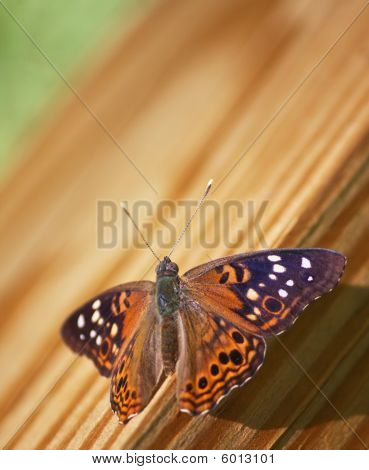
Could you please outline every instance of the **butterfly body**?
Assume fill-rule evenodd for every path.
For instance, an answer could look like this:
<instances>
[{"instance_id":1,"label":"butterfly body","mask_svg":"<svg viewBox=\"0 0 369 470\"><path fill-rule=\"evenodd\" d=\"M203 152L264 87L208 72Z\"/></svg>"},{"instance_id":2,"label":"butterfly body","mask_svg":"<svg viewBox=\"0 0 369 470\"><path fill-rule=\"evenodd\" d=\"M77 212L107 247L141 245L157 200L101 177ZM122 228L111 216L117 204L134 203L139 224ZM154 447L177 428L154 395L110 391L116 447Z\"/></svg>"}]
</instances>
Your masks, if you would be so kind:
<instances>
[{"instance_id":1,"label":"butterfly body","mask_svg":"<svg viewBox=\"0 0 369 470\"><path fill-rule=\"evenodd\" d=\"M178 266L166 256L156 269L157 275L155 293L155 298L158 311L161 318L161 349L164 373L167 375L174 373L176 364L178 357L178 312L180 304L180 286L178 272Z\"/></svg>"},{"instance_id":2,"label":"butterfly body","mask_svg":"<svg viewBox=\"0 0 369 470\"><path fill-rule=\"evenodd\" d=\"M182 276L178 276L178 266L166 257L158 264L156 282L142 281L119 285L95 297L74 312L65 322L62 328L63 339L75 351L86 355L92 359L102 375L111 377L111 407L123 422L133 417L147 405L162 374L169 375L176 371L178 408L192 415L198 415L212 410L231 390L242 385L252 378L263 363L266 350L266 337L278 334L289 328L308 304L333 289L341 277L346 261L344 256L332 250L310 248L271 250L240 254L218 259L192 269Z\"/></svg>"}]
</instances>

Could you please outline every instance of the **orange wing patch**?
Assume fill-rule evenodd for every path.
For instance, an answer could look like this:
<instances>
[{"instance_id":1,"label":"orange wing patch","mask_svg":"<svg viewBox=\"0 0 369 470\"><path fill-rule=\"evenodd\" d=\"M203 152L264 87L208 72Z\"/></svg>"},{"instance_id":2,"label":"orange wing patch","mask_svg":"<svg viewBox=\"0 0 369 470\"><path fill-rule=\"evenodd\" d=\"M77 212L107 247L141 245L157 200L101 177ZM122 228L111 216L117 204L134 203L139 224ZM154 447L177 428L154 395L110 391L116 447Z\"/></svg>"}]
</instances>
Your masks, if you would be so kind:
<instances>
[{"instance_id":1,"label":"orange wing patch","mask_svg":"<svg viewBox=\"0 0 369 470\"><path fill-rule=\"evenodd\" d=\"M148 403L162 372L163 367L161 355L160 340L160 323L152 298L151 301L140 307L140 318L139 322L132 326L131 333L128 333L120 352L113 372L111 386L111 404L113 412L118 416L120 422L124 423L141 411Z\"/></svg>"},{"instance_id":2,"label":"orange wing patch","mask_svg":"<svg viewBox=\"0 0 369 470\"><path fill-rule=\"evenodd\" d=\"M197 282L201 282L203 284L225 284L244 283L249 280L251 275L249 270L240 264L240 263L235 262L231 263L227 263L216 267L214 269L208 270L196 277Z\"/></svg>"},{"instance_id":3,"label":"orange wing patch","mask_svg":"<svg viewBox=\"0 0 369 470\"><path fill-rule=\"evenodd\" d=\"M102 293L91 300L78 309L67 319L62 327L61 333L64 340L74 351L91 359L102 375L110 377L119 352L126 338L131 336L137 326L143 310L152 297L153 283L146 281L121 285Z\"/></svg>"},{"instance_id":4,"label":"orange wing patch","mask_svg":"<svg viewBox=\"0 0 369 470\"><path fill-rule=\"evenodd\" d=\"M180 311L182 325L180 357L177 367L178 386L177 391L181 411L194 415L198 415L207 412L216 406L222 398L228 394L233 388L240 386L253 377L264 360L266 345L263 338L251 335L220 318L211 317L192 310L189 305Z\"/></svg>"}]
</instances>

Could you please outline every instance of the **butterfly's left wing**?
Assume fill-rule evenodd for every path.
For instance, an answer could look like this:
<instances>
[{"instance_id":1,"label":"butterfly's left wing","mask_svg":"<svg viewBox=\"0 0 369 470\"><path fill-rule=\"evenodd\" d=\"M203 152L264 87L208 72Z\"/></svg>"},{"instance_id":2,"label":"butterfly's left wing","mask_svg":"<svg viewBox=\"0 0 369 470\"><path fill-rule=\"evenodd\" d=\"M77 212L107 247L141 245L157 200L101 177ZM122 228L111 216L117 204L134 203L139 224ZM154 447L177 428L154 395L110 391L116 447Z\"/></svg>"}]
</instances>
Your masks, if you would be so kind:
<instances>
[{"instance_id":1,"label":"butterfly's left wing","mask_svg":"<svg viewBox=\"0 0 369 470\"><path fill-rule=\"evenodd\" d=\"M346 262L345 257L335 251L320 249L284 249L243 254L219 259L193 269L186 273L181 280L180 325L180 353L177 369L178 380L177 389L181 410L194 414L202 413L210 410L232 389L243 384L254 375L264 360L265 350L264 336L280 333L291 326L303 309L315 299L332 289L340 279Z\"/></svg>"},{"instance_id":2,"label":"butterfly's left wing","mask_svg":"<svg viewBox=\"0 0 369 470\"><path fill-rule=\"evenodd\" d=\"M123 344L114 368L112 376L110 398L113 412L118 416L120 422L125 422L140 412L149 402L163 370L163 366L161 354L160 317L158 313L153 299L152 299L145 313L141 318L136 329L133 333Z\"/></svg>"},{"instance_id":3,"label":"butterfly's left wing","mask_svg":"<svg viewBox=\"0 0 369 470\"><path fill-rule=\"evenodd\" d=\"M62 327L61 334L64 341L75 353L85 355L93 361L102 376L110 377L115 361L125 339L130 337L137 328L140 318L146 311L152 300L154 288L154 284L149 281L139 281L116 286L96 296L77 309L67 318Z\"/></svg>"},{"instance_id":4,"label":"butterfly's left wing","mask_svg":"<svg viewBox=\"0 0 369 470\"><path fill-rule=\"evenodd\" d=\"M162 369L162 363L160 351L160 320L154 304L154 284L148 280L119 285L97 296L76 310L65 322L61 331L63 339L73 351L91 358L101 374L108 377L112 375L111 388L111 408L123 423L146 406L160 377Z\"/></svg>"}]
</instances>

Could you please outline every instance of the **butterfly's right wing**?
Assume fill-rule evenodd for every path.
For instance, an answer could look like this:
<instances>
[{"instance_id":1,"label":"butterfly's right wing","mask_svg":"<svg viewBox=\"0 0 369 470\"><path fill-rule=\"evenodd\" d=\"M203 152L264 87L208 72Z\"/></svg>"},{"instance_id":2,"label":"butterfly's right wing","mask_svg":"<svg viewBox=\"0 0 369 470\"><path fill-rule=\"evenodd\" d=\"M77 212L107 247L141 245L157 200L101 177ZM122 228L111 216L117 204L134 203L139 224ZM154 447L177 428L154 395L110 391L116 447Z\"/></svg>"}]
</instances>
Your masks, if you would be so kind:
<instances>
[{"instance_id":1,"label":"butterfly's right wing","mask_svg":"<svg viewBox=\"0 0 369 470\"><path fill-rule=\"evenodd\" d=\"M290 327L305 307L316 298L331 290L339 280L345 265L345 256L331 250L317 249L281 249L237 255L216 260L197 267L185 273L181 281L180 326L180 354L177 366L178 382L178 394L181 410L194 414L202 413L210 410L233 388L241 385L254 375L263 362L265 351L265 343L264 336L280 333Z\"/></svg>"},{"instance_id":2,"label":"butterfly's right wing","mask_svg":"<svg viewBox=\"0 0 369 470\"><path fill-rule=\"evenodd\" d=\"M197 267L185 273L182 279L182 295L191 299L211 314L216 314L243 329L259 336L268 336L278 334L288 329L298 317L307 305L331 290L336 286L340 279L346 263L346 258L336 251L316 248L303 248L299 249L285 249L269 250L236 255L216 260Z\"/></svg>"},{"instance_id":3,"label":"butterfly's right wing","mask_svg":"<svg viewBox=\"0 0 369 470\"><path fill-rule=\"evenodd\" d=\"M188 298L183 298L180 305L179 332L179 360L177 364L177 395L181 411L194 415L206 413L212 409L233 389L242 385L252 378L263 363L266 350L266 343L264 338L253 335L241 329L217 315L211 315Z\"/></svg>"}]
</instances>

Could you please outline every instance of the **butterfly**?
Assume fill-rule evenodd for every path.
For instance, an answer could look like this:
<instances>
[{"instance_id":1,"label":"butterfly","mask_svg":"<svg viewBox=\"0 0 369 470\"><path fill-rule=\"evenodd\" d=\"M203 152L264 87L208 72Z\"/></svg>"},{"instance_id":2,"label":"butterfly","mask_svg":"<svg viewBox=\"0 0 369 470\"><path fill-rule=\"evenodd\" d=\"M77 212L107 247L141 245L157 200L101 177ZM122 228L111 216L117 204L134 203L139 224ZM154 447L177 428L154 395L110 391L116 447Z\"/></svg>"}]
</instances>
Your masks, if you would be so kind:
<instances>
[{"instance_id":1,"label":"butterfly","mask_svg":"<svg viewBox=\"0 0 369 470\"><path fill-rule=\"evenodd\" d=\"M111 377L110 401L112 409L121 422L125 422L143 410L150 400L161 376L176 373L179 410L197 416L213 409L231 390L244 384L254 376L263 363L266 351L266 337L283 333L293 324L303 310L314 300L333 289L342 275L347 259L336 251L317 248L267 250L224 257L193 268L180 277L178 265L166 256L156 266L156 282L142 281L119 285L98 295L76 310L65 322L61 331L63 339L72 350L90 357L102 376Z\"/></svg>"},{"instance_id":2,"label":"butterfly","mask_svg":"<svg viewBox=\"0 0 369 470\"><path fill-rule=\"evenodd\" d=\"M110 397L111 407L121 423L125 423L144 409L149 402L161 378L176 373L177 383L177 398L180 411L196 416L209 412L232 390L243 385L254 376L263 363L266 351L266 337L284 332L291 326L306 306L335 287L342 275L346 262L346 257L336 251L318 248L266 250L224 257L198 266L179 276L179 267L170 257L208 194L212 184L211 179L195 210L168 256L160 260L146 240L124 204L121 206L158 262L156 269L156 282L140 281L118 285L96 296L72 313L63 324L61 334L66 344L75 352L91 359L102 376L111 377Z\"/></svg>"}]
</instances>

